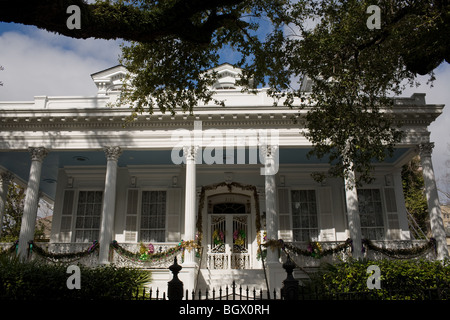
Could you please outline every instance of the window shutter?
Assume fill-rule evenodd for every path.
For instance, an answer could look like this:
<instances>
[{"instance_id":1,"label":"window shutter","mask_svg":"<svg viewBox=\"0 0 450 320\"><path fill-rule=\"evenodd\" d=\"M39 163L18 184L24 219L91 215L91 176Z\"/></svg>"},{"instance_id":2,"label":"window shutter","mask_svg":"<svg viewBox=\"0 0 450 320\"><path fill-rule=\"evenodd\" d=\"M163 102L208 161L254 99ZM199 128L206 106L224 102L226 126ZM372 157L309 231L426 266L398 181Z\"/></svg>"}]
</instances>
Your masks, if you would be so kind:
<instances>
[{"instance_id":1,"label":"window shutter","mask_svg":"<svg viewBox=\"0 0 450 320\"><path fill-rule=\"evenodd\" d=\"M59 241L66 242L70 242L71 231L72 225L72 216L74 200L75 190L65 190L64 192L63 205L61 217L60 228L60 237Z\"/></svg>"},{"instance_id":2,"label":"window shutter","mask_svg":"<svg viewBox=\"0 0 450 320\"><path fill-rule=\"evenodd\" d=\"M384 192L388 222L389 229L400 229L398 217L396 198L395 193L395 189L393 188L384 188Z\"/></svg>"},{"instance_id":3,"label":"window shutter","mask_svg":"<svg viewBox=\"0 0 450 320\"><path fill-rule=\"evenodd\" d=\"M139 189L128 189L127 198L127 203L125 229L125 242L137 242L137 221L138 205L138 201Z\"/></svg>"},{"instance_id":4,"label":"window shutter","mask_svg":"<svg viewBox=\"0 0 450 320\"><path fill-rule=\"evenodd\" d=\"M333 218L333 214L332 195L330 187L322 187L318 189L318 204L320 216L319 218L320 224L319 223L320 231L319 236L321 241L336 241L335 234L335 230Z\"/></svg>"},{"instance_id":5,"label":"window shutter","mask_svg":"<svg viewBox=\"0 0 450 320\"><path fill-rule=\"evenodd\" d=\"M279 230L280 238L286 241L292 241L293 239L291 224L291 216L290 205L289 188L278 188L278 206L279 226Z\"/></svg>"},{"instance_id":6,"label":"window shutter","mask_svg":"<svg viewBox=\"0 0 450 320\"><path fill-rule=\"evenodd\" d=\"M167 233L167 241L177 242L181 240L180 224L181 198L181 188L171 188L167 190Z\"/></svg>"}]
</instances>

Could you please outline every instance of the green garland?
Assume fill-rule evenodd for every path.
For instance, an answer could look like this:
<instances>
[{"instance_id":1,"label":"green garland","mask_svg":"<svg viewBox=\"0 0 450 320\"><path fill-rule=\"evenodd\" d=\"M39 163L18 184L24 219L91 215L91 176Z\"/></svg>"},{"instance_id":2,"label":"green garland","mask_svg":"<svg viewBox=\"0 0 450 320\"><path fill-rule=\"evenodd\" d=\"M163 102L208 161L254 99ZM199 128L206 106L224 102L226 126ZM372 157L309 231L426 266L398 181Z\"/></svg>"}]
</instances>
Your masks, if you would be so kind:
<instances>
[{"instance_id":1,"label":"green garland","mask_svg":"<svg viewBox=\"0 0 450 320\"><path fill-rule=\"evenodd\" d=\"M310 242L307 249L303 249L296 246L290 243L286 243L281 239L278 240L270 239L263 244L263 246L273 249L282 249L286 254L288 250L289 251L297 255L307 256L319 259L325 256L337 253L352 247L352 240L348 239L342 244L335 246L337 247L326 249L324 250L319 242Z\"/></svg>"},{"instance_id":2,"label":"green garland","mask_svg":"<svg viewBox=\"0 0 450 320\"><path fill-rule=\"evenodd\" d=\"M428 251L432 249L436 252L437 248L436 245L436 241L434 238L430 238L428 242L424 245L406 249L392 249L377 247L373 242L368 239L362 239L363 249L363 253L367 250L372 250L394 258L401 259L407 259L415 256L419 256L424 254Z\"/></svg>"},{"instance_id":3,"label":"green garland","mask_svg":"<svg viewBox=\"0 0 450 320\"><path fill-rule=\"evenodd\" d=\"M281 249L287 253L286 250L296 254L296 255L309 256L318 259L328 255L337 253L351 247L352 249L352 239L347 239L344 243L329 249L323 250L319 242L310 242L307 249L304 249L297 247L290 243L286 243L281 239L277 240L269 239L262 246L274 249ZM363 248L363 252L370 250L376 251L391 257L399 259L412 258L412 257L421 255L432 249L436 252L436 240L432 237L427 243L422 246L418 246L406 249L391 249L378 247L371 241L367 239L362 239Z\"/></svg>"},{"instance_id":4,"label":"green garland","mask_svg":"<svg viewBox=\"0 0 450 320\"><path fill-rule=\"evenodd\" d=\"M142 254L141 252L135 253L127 250L118 244L119 243L115 240L111 243L110 247L122 256L126 258L135 262L152 262L164 260L169 257L174 255L183 250L183 253L186 248L189 251L200 248L198 244L194 240L188 241L182 241L176 246L168 249L162 252Z\"/></svg>"},{"instance_id":5,"label":"green garland","mask_svg":"<svg viewBox=\"0 0 450 320\"><path fill-rule=\"evenodd\" d=\"M54 260L67 259L71 259L75 260L80 259L97 251L99 247L99 245L98 241L94 241L92 245L87 249L79 252L69 253L60 253L56 254L54 253L50 253L45 250L32 241L28 241L29 247L29 255L33 252L44 258Z\"/></svg>"},{"instance_id":6,"label":"green garland","mask_svg":"<svg viewBox=\"0 0 450 320\"><path fill-rule=\"evenodd\" d=\"M0 254L11 254L15 252L17 252L18 244L18 240L16 240L10 247L4 250L1 247L0 250Z\"/></svg>"}]
</instances>

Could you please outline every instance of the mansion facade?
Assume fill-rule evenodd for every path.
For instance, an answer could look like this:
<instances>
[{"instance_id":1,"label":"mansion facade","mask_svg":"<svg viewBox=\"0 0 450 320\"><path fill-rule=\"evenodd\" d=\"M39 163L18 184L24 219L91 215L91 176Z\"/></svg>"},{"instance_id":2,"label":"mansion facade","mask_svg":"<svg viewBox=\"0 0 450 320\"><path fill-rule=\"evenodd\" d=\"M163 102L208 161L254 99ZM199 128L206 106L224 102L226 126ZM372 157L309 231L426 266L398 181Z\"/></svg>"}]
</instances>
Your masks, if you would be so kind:
<instances>
[{"instance_id":1,"label":"mansion facade","mask_svg":"<svg viewBox=\"0 0 450 320\"><path fill-rule=\"evenodd\" d=\"M376 166L374 183L357 188L349 181L331 177L319 183L313 179L313 173L326 172L330 166L326 160L306 157L312 146L302 133L305 129L301 114L308 111L274 106L265 89L259 89L256 95L244 93L234 84L241 71L227 63L215 68L220 77L215 86L216 98L225 101L226 107L199 105L191 115L180 112L174 115L159 113L138 115L136 120L124 126L125 119L131 114L129 109L106 106L117 99L126 68L118 66L93 74L92 78L99 90L95 97L39 96L28 102L0 102L0 171L2 175L0 208L3 214L8 184L12 181L27 186L24 214L18 248L18 256L27 256L28 243L33 237L39 198L43 197L55 204L50 241L46 246L50 252L73 252L87 249L97 240L100 248L93 264L124 263L131 260L130 253L138 254L144 245L147 251L141 253L149 257L183 246L181 279L187 288L195 288L201 270L204 280L218 269L222 277L229 275L239 276L239 270L261 272L264 266L267 270L270 286L279 288L285 277L278 252L269 248L263 260L261 245L268 239L282 239L285 243L337 245L351 238L353 247L352 256L362 256L362 239L369 239L385 245L412 242L402 187L401 168L418 154L421 158L432 230L437 246L437 258L448 257L448 252L431 159L433 145L427 128L442 112L444 106L426 104L424 94L414 94L409 98L396 98L392 113L401 123L405 134L392 156ZM136 258L136 263L153 270L153 280L166 285L171 275L155 261ZM291 119L300 113L301 120L295 123ZM112 243L121 250L112 251ZM308 82L302 85L307 90Z\"/></svg>"}]
</instances>

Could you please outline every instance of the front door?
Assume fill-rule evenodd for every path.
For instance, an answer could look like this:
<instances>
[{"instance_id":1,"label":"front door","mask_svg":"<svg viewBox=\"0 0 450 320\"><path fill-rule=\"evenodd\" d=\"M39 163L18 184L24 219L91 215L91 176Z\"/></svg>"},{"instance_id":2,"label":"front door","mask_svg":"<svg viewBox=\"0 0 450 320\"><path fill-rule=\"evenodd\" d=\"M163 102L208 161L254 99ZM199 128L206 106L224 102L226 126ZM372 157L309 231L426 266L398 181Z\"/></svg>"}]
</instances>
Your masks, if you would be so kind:
<instances>
[{"instance_id":1,"label":"front door","mask_svg":"<svg viewBox=\"0 0 450 320\"><path fill-rule=\"evenodd\" d=\"M250 268L249 240L249 214L221 213L223 214L209 214L209 224L210 228L209 233L208 258L208 268L213 269L246 269Z\"/></svg>"}]
</instances>

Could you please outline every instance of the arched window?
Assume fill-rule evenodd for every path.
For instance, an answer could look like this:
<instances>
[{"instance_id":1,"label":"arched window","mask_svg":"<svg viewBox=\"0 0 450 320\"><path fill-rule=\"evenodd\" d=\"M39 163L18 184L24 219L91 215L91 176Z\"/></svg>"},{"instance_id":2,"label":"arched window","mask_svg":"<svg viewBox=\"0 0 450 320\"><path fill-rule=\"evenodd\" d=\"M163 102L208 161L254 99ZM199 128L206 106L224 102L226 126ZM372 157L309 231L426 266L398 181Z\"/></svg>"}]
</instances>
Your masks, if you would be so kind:
<instances>
[{"instance_id":1,"label":"arched window","mask_svg":"<svg viewBox=\"0 0 450 320\"><path fill-rule=\"evenodd\" d=\"M213 205L213 213L238 214L243 214L247 213L246 210L246 205L241 203L219 203Z\"/></svg>"}]
</instances>

